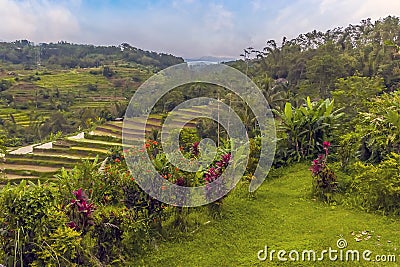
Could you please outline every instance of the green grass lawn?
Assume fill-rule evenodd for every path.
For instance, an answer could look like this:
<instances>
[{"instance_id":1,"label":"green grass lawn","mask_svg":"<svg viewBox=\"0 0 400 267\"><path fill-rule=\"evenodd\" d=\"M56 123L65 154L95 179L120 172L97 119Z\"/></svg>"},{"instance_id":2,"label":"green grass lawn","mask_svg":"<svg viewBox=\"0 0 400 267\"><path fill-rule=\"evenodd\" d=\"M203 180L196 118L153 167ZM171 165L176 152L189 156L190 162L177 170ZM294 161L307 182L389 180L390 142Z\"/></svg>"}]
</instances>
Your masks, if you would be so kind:
<instances>
[{"instance_id":1,"label":"green grass lawn","mask_svg":"<svg viewBox=\"0 0 400 267\"><path fill-rule=\"evenodd\" d=\"M280 177L265 182L256 193L255 198L249 198L247 184L241 183L224 201L222 219L213 219L206 215L203 208L193 214L197 221L199 226L190 229L188 235L183 238L169 238L156 244L148 254L134 263L135 265L152 266L398 266L394 263L359 262L330 261L327 253L324 261L308 262L279 262L275 252L273 260L259 261L256 253L268 245L269 251L274 250L299 251L301 257L302 250L315 250L319 259L321 250L338 249L336 244L339 238L344 238L349 245L342 251L359 249L361 259L363 250L373 251L370 257L372 260L377 255L396 255L398 262L400 258L398 250L400 242L400 219L366 213L362 211L341 206L332 206L313 200L310 194L312 178L307 164L298 164L284 170ZM354 235L364 231L369 231L371 238L357 242Z\"/></svg>"}]
</instances>

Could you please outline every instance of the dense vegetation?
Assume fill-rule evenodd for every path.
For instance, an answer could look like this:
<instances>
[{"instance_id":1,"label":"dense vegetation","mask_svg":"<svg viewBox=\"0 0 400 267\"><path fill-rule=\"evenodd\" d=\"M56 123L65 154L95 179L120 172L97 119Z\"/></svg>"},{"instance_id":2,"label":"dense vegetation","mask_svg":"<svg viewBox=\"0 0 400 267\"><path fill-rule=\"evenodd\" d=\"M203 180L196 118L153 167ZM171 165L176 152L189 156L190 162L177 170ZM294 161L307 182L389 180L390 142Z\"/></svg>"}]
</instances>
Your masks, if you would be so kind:
<instances>
[{"instance_id":1,"label":"dense vegetation","mask_svg":"<svg viewBox=\"0 0 400 267\"><path fill-rule=\"evenodd\" d=\"M260 51L250 48L244 50L243 60L231 64L248 73L257 82L272 106L276 111L280 141L275 160L276 164L315 158L312 169L317 182L326 181L319 186L322 192L331 187L321 199L328 200L334 192L341 191L350 196L359 195L358 200L352 204L368 210L377 210L385 214L399 212L396 204L399 176L398 170L400 147L399 131L400 113L398 91L400 87L400 18L390 16L372 23L370 19L364 20L358 25L350 25L345 28L335 28L324 33L315 31L300 35L291 41L284 38L280 46L273 40L267 41L267 46ZM334 174L326 161L323 141L328 141L332 144L329 163L339 170L343 171L353 179L342 181L345 185L337 187L330 185L338 183Z\"/></svg>"},{"instance_id":2,"label":"dense vegetation","mask_svg":"<svg viewBox=\"0 0 400 267\"><path fill-rule=\"evenodd\" d=\"M87 159L72 169L60 171L52 181L27 185L26 180L17 185L9 184L2 189L0 199L0 259L8 265L58 266L93 265L165 264L214 265L218 262L209 257L224 258L225 265L258 263L247 255L242 259L226 254L233 249L238 253L248 246L257 252L253 244L241 234L248 230L257 237L261 234L268 235L282 246L289 244L305 250L309 244L319 248L330 246L341 236L355 240L351 245L360 248L375 235L370 227L385 233L386 240L394 232L383 229L387 221L385 215L398 224L400 186L400 18L390 16L372 23L368 18L357 25L330 30L325 33L314 31L290 40L284 38L280 46L273 39L260 51L250 48L244 50L243 59L229 64L243 71L256 82L273 109L277 128L277 148L273 168L268 177L269 190L263 187L253 195L244 192L252 178L260 150L260 132L250 108L234 95L221 88L197 83L178 88L167 95L156 105L152 115L153 127L148 129L148 139L144 147L121 148L121 131L114 123L95 128L78 123L72 124L110 134L99 136L88 134L82 143L89 143L93 149L108 149L107 159L101 168L98 159ZM128 170L124 157L130 153L141 156L147 152L158 172L167 180L181 186L205 185L216 180L232 161L229 140L224 131L218 134L220 140L214 139L219 127L207 120L198 120L181 132L181 150L187 159L194 160L199 156L199 140L207 136L221 144L211 165L194 173L181 171L169 163L160 144L160 124L162 119L173 107L186 100L197 96L212 96L229 105L239 114L249 133L251 150L247 171L237 187L230 195L204 207L196 208L184 208L162 203L150 197L139 188L134 179L147 172L146 166L136 165L132 173ZM38 93L27 105L27 111L34 107L48 109L48 103L69 103L65 99L74 90L79 97L82 80L77 79L68 86L59 81L76 72L85 80L85 97L94 97L92 92L117 92L108 88L111 83L122 90L117 93L123 96L133 92L140 82L163 65L144 66L116 62L117 58L104 52L104 59L110 61L86 70L76 69L64 71L43 69L32 75L28 70L16 69L21 75L4 74L1 84L4 105L11 106L10 121L4 120L3 126L7 136L0 138L0 148L10 144L12 125L18 125L13 112L22 109L11 92L27 84L49 90L48 98ZM74 111L75 101L71 98L71 103L62 108L56 107L50 119L44 122L33 135L45 135L41 127L48 125L47 135L59 130L68 132L67 124L73 121L67 114ZM376 243L367 244L378 252L396 253L395 239L387 240L383 249L380 235L376 234ZM222 242L229 248L217 248L213 251L195 251L196 255L190 257L185 244L193 244L203 249ZM117 49L122 57L129 48L98 48L60 43L59 47L82 49ZM299 216L304 220L312 218L328 218L312 221L316 233L306 224L297 220ZM110 119L123 114L124 109L122 100L115 114L111 114ZM199 106L185 112L200 114L208 107ZM173 253L185 254L188 262L175 259ZM49 66L63 65L47 56ZM67 139L70 150L80 142ZM218 238L208 236L206 230L222 237ZM126 81L120 88L114 84L119 80ZM343 218L343 225L337 226L338 218ZM20 45L31 46L28 42L16 42ZM355 225L361 225L366 229L354 229ZM109 118L98 114L92 118ZM13 63L8 57L2 62ZM59 147L53 151L68 151ZM266 221L274 226L266 227ZM133 78L130 71L136 71Z\"/></svg>"},{"instance_id":3,"label":"dense vegetation","mask_svg":"<svg viewBox=\"0 0 400 267\"><path fill-rule=\"evenodd\" d=\"M116 46L97 46L91 45L73 44L63 41L56 43L41 43L36 45L28 40L21 40L10 43L0 42L0 58L4 64L22 65L26 69L34 69L39 65L43 65L47 68L74 68L78 67L85 68L99 67L105 65L116 64L122 61L128 63L133 63L148 66L152 66L160 69L183 62L183 58L178 58L172 55L141 50L126 43Z\"/></svg>"},{"instance_id":4,"label":"dense vegetation","mask_svg":"<svg viewBox=\"0 0 400 267\"><path fill-rule=\"evenodd\" d=\"M47 140L51 134L59 131L65 134L71 133L114 118L123 116L127 104L133 93L140 84L158 70L184 61L174 56L141 50L124 43L117 47L113 46L108 47L88 45L80 45L63 42L37 45L25 40L8 43L0 43L0 132L11 137L4 144L10 147Z\"/></svg>"}]
</instances>

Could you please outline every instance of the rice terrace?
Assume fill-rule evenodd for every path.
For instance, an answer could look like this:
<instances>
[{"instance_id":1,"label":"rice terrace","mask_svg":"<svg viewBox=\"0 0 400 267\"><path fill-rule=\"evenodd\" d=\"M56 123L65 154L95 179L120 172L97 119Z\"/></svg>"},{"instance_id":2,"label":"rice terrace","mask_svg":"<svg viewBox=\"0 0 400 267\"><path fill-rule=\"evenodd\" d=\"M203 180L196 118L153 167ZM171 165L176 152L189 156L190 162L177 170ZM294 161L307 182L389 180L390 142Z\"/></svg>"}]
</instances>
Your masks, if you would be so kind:
<instances>
[{"instance_id":1,"label":"rice terrace","mask_svg":"<svg viewBox=\"0 0 400 267\"><path fill-rule=\"evenodd\" d=\"M0 74L0 266L399 266L400 259L400 19L395 11L400 5L394 1L355 3L336 1L277 3L250 1L245 4L239 1L98 1L7 1L0 1L0 10L9 10L15 19L6 12L0 13ZM18 27L18 21L26 18L26 27ZM181 73L173 73L174 68L181 68ZM243 76L231 76L230 70Z\"/></svg>"}]
</instances>

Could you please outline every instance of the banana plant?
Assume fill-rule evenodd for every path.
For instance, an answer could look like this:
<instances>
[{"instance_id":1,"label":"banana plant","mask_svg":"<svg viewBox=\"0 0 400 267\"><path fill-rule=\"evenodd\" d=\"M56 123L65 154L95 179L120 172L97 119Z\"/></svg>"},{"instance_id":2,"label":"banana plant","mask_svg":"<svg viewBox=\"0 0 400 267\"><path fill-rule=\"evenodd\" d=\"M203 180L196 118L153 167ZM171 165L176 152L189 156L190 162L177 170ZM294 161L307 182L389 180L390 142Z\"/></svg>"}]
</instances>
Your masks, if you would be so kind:
<instances>
[{"instance_id":1,"label":"banana plant","mask_svg":"<svg viewBox=\"0 0 400 267\"><path fill-rule=\"evenodd\" d=\"M332 129L336 126L335 122L344 113L340 113L340 109L334 111L334 101L328 99L317 102L312 102L308 96L303 106L295 108L288 102L286 103L283 111L274 110L274 112L280 121L280 126L278 130L282 133L282 141L287 143L288 152L287 156L298 161L303 158L307 158L322 150L322 142L327 139Z\"/></svg>"}]
</instances>

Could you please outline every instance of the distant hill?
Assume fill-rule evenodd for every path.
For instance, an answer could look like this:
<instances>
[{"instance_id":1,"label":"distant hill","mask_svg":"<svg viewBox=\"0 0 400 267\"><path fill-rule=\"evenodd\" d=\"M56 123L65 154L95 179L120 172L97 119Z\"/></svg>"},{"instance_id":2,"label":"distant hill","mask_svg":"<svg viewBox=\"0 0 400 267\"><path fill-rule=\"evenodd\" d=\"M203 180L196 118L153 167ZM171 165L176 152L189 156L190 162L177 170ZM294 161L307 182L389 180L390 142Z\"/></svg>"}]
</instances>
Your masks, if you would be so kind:
<instances>
[{"instance_id":1,"label":"distant hill","mask_svg":"<svg viewBox=\"0 0 400 267\"><path fill-rule=\"evenodd\" d=\"M118 46L98 46L83 44L74 44L62 41L57 43L45 43L35 44L27 40L19 40L12 42L0 42L0 61L4 63L15 64L22 64L27 69L35 67L39 65L47 67L60 68L74 68L79 66L83 68L98 67L103 65L114 64L119 62L140 64L146 66L152 66L161 69L183 62L183 58L173 56L173 55L142 50L125 43Z\"/></svg>"},{"instance_id":2,"label":"distant hill","mask_svg":"<svg viewBox=\"0 0 400 267\"><path fill-rule=\"evenodd\" d=\"M207 56L203 56L199 58L195 58L185 59L186 62L200 61L207 62L214 62L219 63L223 62L236 61L237 59L238 58L221 57Z\"/></svg>"}]
</instances>

